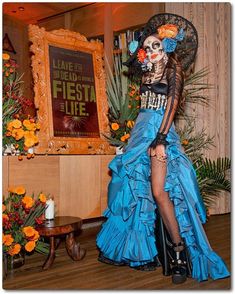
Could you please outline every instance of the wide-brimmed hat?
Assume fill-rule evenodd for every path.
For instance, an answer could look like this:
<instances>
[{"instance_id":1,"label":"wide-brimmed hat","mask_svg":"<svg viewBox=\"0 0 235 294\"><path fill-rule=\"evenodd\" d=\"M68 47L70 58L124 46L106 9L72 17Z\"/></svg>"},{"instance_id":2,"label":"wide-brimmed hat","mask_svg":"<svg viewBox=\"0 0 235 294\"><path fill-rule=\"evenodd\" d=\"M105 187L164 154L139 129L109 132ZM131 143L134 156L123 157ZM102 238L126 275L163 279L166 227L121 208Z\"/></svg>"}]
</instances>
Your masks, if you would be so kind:
<instances>
[{"instance_id":1,"label":"wide-brimmed hat","mask_svg":"<svg viewBox=\"0 0 235 294\"><path fill-rule=\"evenodd\" d=\"M143 45L145 39L149 36L153 34L158 33L158 28L164 25L168 24L172 24L177 26L178 30L183 30L184 35L183 39L177 40L177 45L174 51L180 58L183 70L186 71L189 67L194 61L196 56L198 45L198 36L197 31L193 24L185 18L179 15L174 14L170 13L160 13L162 14L157 14L150 18L146 24L143 31L142 35L138 41L138 45L136 49L128 60L124 63L126 66L130 66L134 63L136 63L138 51Z\"/></svg>"}]
</instances>

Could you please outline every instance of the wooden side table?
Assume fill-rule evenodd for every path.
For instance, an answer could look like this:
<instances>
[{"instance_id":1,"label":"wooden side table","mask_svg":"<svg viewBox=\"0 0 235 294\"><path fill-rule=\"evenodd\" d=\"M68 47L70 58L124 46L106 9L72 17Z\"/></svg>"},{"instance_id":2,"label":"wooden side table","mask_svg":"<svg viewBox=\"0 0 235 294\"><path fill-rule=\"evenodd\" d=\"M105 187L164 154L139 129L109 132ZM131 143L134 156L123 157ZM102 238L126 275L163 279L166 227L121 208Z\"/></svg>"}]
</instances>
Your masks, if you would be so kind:
<instances>
[{"instance_id":1,"label":"wooden side table","mask_svg":"<svg viewBox=\"0 0 235 294\"><path fill-rule=\"evenodd\" d=\"M36 229L41 236L50 237L50 251L48 256L42 268L45 270L49 269L52 265L54 261L55 257L55 248L56 250L55 239L57 237L61 237L62 235L66 235L66 247L68 255L74 260L78 261L84 258L87 250L80 248L80 244L76 242L74 236L74 232L80 229L82 224L82 219L78 217L63 216L59 216L54 219L49 221L45 221L42 225L37 226Z\"/></svg>"}]
</instances>

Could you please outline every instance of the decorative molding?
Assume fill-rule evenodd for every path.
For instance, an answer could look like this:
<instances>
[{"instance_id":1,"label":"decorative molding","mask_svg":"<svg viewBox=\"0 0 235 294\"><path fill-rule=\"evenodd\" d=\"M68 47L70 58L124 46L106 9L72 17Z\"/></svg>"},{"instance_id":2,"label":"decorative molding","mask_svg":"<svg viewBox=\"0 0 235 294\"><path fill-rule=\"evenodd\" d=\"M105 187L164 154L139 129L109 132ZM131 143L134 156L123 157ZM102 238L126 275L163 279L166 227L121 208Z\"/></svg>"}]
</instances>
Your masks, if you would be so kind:
<instances>
[{"instance_id":1,"label":"decorative molding","mask_svg":"<svg viewBox=\"0 0 235 294\"><path fill-rule=\"evenodd\" d=\"M47 32L44 28L40 28L35 25L29 25L29 39L31 43L30 50L33 54L32 59L32 70L34 82L35 105L38 110L38 119L41 126L39 134L39 144L35 149L36 154L114 154L115 150L102 136L103 133L110 134L107 114L108 110L108 106L105 88L105 75L103 67L103 43L96 41L87 41L86 37L78 33L63 29ZM70 50L86 52L92 55L94 70L95 87L98 119L100 133L100 137L89 138L55 137L53 131L51 92L50 81L49 54L49 45Z\"/></svg>"}]
</instances>

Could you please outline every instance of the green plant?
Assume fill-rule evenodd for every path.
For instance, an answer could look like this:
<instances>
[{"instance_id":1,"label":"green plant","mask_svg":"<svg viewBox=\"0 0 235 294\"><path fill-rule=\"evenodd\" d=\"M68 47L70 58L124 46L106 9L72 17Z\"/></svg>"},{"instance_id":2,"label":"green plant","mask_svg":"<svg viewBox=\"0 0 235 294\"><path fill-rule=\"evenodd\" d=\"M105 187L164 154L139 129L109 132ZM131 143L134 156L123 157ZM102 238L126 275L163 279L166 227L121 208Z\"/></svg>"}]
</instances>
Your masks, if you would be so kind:
<instances>
[{"instance_id":1,"label":"green plant","mask_svg":"<svg viewBox=\"0 0 235 294\"><path fill-rule=\"evenodd\" d=\"M113 70L107 61L107 79L106 84L109 109L108 114L111 135L102 134L112 145L122 147L126 145L135 121L139 111L139 104L140 100L139 93L137 86L129 81L123 73L124 71L124 67L122 63L127 56L125 52L121 54L114 54L114 63Z\"/></svg>"},{"instance_id":2,"label":"green plant","mask_svg":"<svg viewBox=\"0 0 235 294\"><path fill-rule=\"evenodd\" d=\"M193 163L197 174L197 179L199 184L200 192L203 198L206 207L208 207L215 202L217 196L219 196L221 190L231 192L231 184L228 178L230 177L229 173L231 166L231 159L224 157L226 158L217 158L217 160L211 160L207 158L200 158L197 162Z\"/></svg>"}]
</instances>

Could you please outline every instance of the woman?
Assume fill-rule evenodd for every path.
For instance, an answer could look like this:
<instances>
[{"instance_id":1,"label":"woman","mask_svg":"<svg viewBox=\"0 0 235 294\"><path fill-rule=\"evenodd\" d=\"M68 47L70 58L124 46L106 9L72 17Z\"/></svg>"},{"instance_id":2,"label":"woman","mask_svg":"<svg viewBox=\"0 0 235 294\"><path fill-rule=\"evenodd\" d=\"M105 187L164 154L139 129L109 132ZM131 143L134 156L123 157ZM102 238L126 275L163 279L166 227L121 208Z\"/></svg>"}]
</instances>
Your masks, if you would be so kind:
<instances>
[{"instance_id":1,"label":"woman","mask_svg":"<svg viewBox=\"0 0 235 294\"><path fill-rule=\"evenodd\" d=\"M129 68L129 74L135 76L142 75L142 83L140 89L141 105L139 114L127 145L123 154L117 156L110 162L109 167L112 171L112 178L108 187L108 207L104 213L107 219L97 237L97 245L100 251L99 261L115 265L128 265L136 269L145 270L154 270L161 263L164 275L172 274L172 283L183 283L189 275L200 281L207 280L209 276L214 279L228 277L229 273L223 261L211 248L204 231L202 224L206 222L206 211L198 187L195 171L190 160L184 153L180 143L180 139L175 130L173 119L182 94L184 73L195 59L197 48L197 33L193 25L183 17L166 13L153 16L148 22L138 44L133 42L130 47L132 55L126 64ZM160 219L156 227L156 218Z\"/></svg>"}]
</instances>

